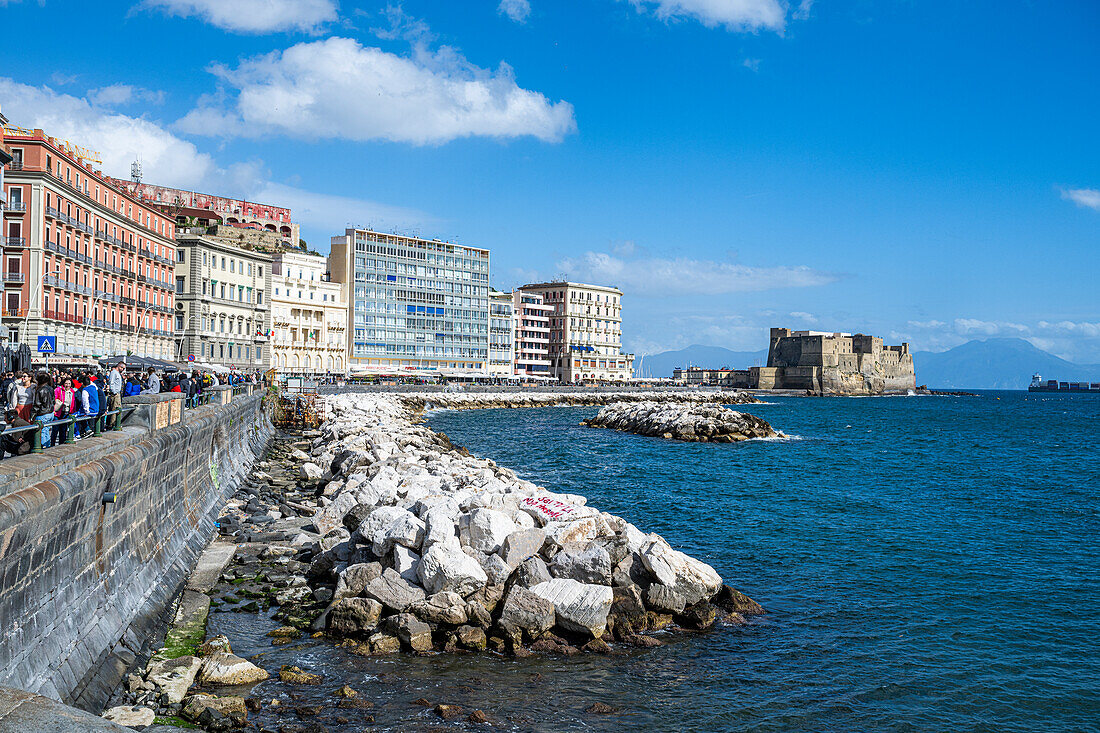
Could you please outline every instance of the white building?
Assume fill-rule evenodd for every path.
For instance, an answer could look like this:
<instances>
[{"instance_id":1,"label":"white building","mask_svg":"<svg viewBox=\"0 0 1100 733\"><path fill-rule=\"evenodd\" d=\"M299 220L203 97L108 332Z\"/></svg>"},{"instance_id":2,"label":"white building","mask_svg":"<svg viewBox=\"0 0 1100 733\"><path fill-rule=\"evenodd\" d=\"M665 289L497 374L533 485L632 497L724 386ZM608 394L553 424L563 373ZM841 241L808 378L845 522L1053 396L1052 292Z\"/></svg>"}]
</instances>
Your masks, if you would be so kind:
<instances>
[{"instance_id":1,"label":"white building","mask_svg":"<svg viewBox=\"0 0 1100 733\"><path fill-rule=\"evenodd\" d=\"M516 289L513 293L513 317L515 325L515 374L524 379L552 379L549 354L550 342L550 322L549 315L554 309L545 303L542 294Z\"/></svg>"},{"instance_id":2,"label":"white building","mask_svg":"<svg viewBox=\"0 0 1100 733\"><path fill-rule=\"evenodd\" d=\"M514 338L515 328L513 314L513 294L490 290L489 295L489 355L488 372L490 376L497 378L512 378L515 373L515 357Z\"/></svg>"},{"instance_id":3,"label":"white building","mask_svg":"<svg viewBox=\"0 0 1100 733\"><path fill-rule=\"evenodd\" d=\"M622 353L621 310L622 291L613 287L559 281L529 284L520 288L521 292L540 295L549 309L550 332L549 345L550 374L562 382L603 381L624 380L632 377L634 354Z\"/></svg>"},{"instance_id":4,"label":"white building","mask_svg":"<svg viewBox=\"0 0 1100 733\"><path fill-rule=\"evenodd\" d=\"M346 339L348 308L343 298L341 284L329 281L325 257L291 252L275 254L272 265L272 364L280 374L327 375L344 375L347 368L347 343Z\"/></svg>"}]
</instances>

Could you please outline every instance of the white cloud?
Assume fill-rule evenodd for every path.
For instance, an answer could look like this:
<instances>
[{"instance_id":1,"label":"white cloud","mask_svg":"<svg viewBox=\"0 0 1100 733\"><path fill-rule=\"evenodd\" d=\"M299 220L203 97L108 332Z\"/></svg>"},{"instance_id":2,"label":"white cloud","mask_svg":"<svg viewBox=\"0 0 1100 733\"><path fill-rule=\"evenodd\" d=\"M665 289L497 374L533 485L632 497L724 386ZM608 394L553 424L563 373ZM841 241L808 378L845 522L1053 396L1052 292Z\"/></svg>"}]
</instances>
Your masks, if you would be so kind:
<instances>
[{"instance_id":1,"label":"white cloud","mask_svg":"<svg viewBox=\"0 0 1100 733\"><path fill-rule=\"evenodd\" d=\"M1065 320L1056 322L1039 321L1037 325L1039 330L1047 333L1059 335L1081 336L1089 338L1095 338L1100 337L1100 322L1075 322Z\"/></svg>"},{"instance_id":2,"label":"white cloud","mask_svg":"<svg viewBox=\"0 0 1100 733\"><path fill-rule=\"evenodd\" d=\"M498 12L508 17L512 20L518 23L525 23L530 15L531 9L529 0L500 0L498 8Z\"/></svg>"},{"instance_id":3,"label":"white cloud","mask_svg":"<svg viewBox=\"0 0 1100 733\"><path fill-rule=\"evenodd\" d=\"M1094 189L1062 189L1062 198L1068 200L1072 201L1081 207L1085 207L1100 211L1100 190Z\"/></svg>"},{"instance_id":4,"label":"white cloud","mask_svg":"<svg viewBox=\"0 0 1100 733\"><path fill-rule=\"evenodd\" d=\"M614 285L628 291L656 296L701 295L714 295L738 292L754 292L781 288L804 287L828 284L837 280L837 276L802 266L754 267L725 262L682 258L672 259L652 258L628 260L605 253L589 251L577 259L565 259L557 265L572 278Z\"/></svg>"},{"instance_id":5,"label":"white cloud","mask_svg":"<svg viewBox=\"0 0 1100 733\"><path fill-rule=\"evenodd\" d=\"M164 91L152 90L125 84L120 83L88 91L88 99L94 104L102 106L120 106L139 102L143 102L155 105L163 104L166 96Z\"/></svg>"},{"instance_id":6,"label":"white cloud","mask_svg":"<svg viewBox=\"0 0 1100 733\"><path fill-rule=\"evenodd\" d=\"M0 99L4 99L4 112L13 124L29 128L41 128L48 134L101 153L103 171L114 176L128 177L131 161L141 158L147 179L168 186L194 187L216 176L217 166L209 155L199 152L195 145L178 137L151 121L120 114L95 106L87 100L55 91L47 87L33 87L0 76Z\"/></svg>"},{"instance_id":7,"label":"white cloud","mask_svg":"<svg viewBox=\"0 0 1100 733\"><path fill-rule=\"evenodd\" d=\"M954 322L954 331L963 336L979 335L990 336L1019 336L1028 334L1030 330L1028 326L1016 323L997 321L987 321L969 318L957 318Z\"/></svg>"},{"instance_id":8,"label":"white cloud","mask_svg":"<svg viewBox=\"0 0 1100 733\"><path fill-rule=\"evenodd\" d=\"M629 0L639 11L650 10L660 19L693 18L710 27L723 26L732 31L757 31L763 29L782 33L786 24L786 6L778 0Z\"/></svg>"},{"instance_id":9,"label":"white cloud","mask_svg":"<svg viewBox=\"0 0 1100 733\"><path fill-rule=\"evenodd\" d=\"M283 31L317 32L322 25L337 20L337 8L334 0L144 0L142 7L158 9L168 14L183 17L197 17L212 25L228 31L251 34L258 34Z\"/></svg>"},{"instance_id":10,"label":"white cloud","mask_svg":"<svg viewBox=\"0 0 1100 733\"><path fill-rule=\"evenodd\" d=\"M815 324L820 320L811 313L796 311L789 313L789 317L811 324Z\"/></svg>"},{"instance_id":11,"label":"white cloud","mask_svg":"<svg viewBox=\"0 0 1100 733\"><path fill-rule=\"evenodd\" d=\"M760 67L761 60L754 58L747 58L742 61L742 66L754 72L758 72Z\"/></svg>"},{"instance_id":12,"label":"white cloud","mask_svg":"<svg viewBox=\"0 0 1100 733\"><path fill-rule=\"evenodd\" d=\"M409 58L362 45L351 39L335 37L244 60L235 70L216 65L210 70L228 87L236 89L236 99L208 100L178 122L180 129L196 134L257 137L279 134L312 139L385 140L418 144L437 144L472 136L506 138L529 136L554 143L576 129L572 105L564 101L553 103L542 94L518 87L509 66L502 63L496 71L481 69L447 46L432 52L419 43Z\"/></svg>"}]
</instances>

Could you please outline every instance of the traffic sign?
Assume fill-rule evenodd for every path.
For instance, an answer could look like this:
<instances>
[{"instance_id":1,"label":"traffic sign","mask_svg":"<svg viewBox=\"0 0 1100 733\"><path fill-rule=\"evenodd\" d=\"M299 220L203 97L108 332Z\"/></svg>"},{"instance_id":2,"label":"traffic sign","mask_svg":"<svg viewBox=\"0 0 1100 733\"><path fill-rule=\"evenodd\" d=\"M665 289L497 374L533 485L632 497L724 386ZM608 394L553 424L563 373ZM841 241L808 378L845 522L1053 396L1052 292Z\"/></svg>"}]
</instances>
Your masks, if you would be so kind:
<instances>
[{"instance_id":1,"label":"traffic sign","mask_svg":"<svg viewBox=\"0 0 1100 733\"><path fill-rule=\"evenodd\" d=\"M190 362L194 362L195 360L195 355L191 354L190 353L187 357L187 361Z\"/></svg>"},{"instance_id":2,"label":"traffic sign","mask_svg":"<svg viewBox=\"0 0 1100 733\"><path fill-rule=\"evenodd\" d=\"M52 353L56 353L56 336L38 336L38 352L47 354Z\"/></svg>"}]
</instances>

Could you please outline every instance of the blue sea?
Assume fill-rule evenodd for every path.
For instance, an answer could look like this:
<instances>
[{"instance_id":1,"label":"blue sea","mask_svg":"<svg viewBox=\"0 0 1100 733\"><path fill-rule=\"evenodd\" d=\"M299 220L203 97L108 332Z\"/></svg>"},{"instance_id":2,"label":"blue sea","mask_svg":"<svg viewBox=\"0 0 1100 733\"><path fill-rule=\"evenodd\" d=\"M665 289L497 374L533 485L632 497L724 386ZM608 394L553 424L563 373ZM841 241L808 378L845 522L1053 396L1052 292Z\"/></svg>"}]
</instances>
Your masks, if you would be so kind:
<instances>
[{"instance_id":1,"label":"blue sea","mask_svg":"<svg viewBox=\"0 0 1100 733\"><path fill-rule=\"evenodd\" d=\"M502 728L520 730L801 731L1100 731L1100 461L1097 456L1100 397L987 391L978 397L770 398L768 403L735 407L761 416L791 438L724 445L680 443L579 426L596 409L558 408L433 412L429 424L459 444L553 490L587 495L592 505L621 516L714 566L728 583L762 603L768 612L746 626L672 638L665 647L610 658L591 656L504 661L482 656L363 660L323 645L276 652L257 634L256 649L331 671L338 679L373 688L377 723L394 731L441 724L430 710L409 706L414 697L484 709ZM597 700L619 709L609 716L584 713ZM241 623L229 614L216 614L212 625Z\"/></svg>"}]
</instances>

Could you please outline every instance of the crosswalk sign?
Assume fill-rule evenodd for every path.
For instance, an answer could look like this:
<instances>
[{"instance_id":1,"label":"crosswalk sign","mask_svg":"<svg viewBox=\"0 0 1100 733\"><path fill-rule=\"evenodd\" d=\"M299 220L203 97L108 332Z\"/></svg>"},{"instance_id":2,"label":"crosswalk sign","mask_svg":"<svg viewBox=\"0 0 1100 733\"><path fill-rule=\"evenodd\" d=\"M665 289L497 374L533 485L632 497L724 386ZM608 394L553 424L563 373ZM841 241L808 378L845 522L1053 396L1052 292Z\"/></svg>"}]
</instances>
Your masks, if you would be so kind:
<instances>
[{"instance_id":1,"label":"crosswalk sign","mask_svg":"<svg viewBox=\"0 0 1100 733\"><path fill-rule=\"evenodd\" d=\"M38 353L56 353L56 336L38 336Z\"/></svg>"}]
</instances>

